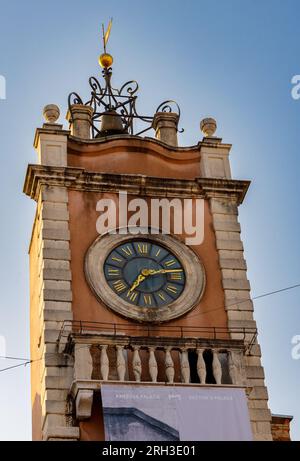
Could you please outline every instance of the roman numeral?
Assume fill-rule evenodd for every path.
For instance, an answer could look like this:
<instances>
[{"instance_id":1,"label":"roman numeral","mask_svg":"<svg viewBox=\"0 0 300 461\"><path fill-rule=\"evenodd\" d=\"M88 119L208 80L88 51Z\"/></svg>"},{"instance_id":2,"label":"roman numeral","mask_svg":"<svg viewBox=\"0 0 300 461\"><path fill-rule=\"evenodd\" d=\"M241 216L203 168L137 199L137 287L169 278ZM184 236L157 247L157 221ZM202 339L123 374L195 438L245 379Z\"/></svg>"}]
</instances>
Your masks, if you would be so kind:
<instances>
[{"instance_id":1,"label":"roman numeral","mask_svg":"<svg viewBox=\"0 0 300 461\"><path fill-rule=\"evenodd\" d=\"M152 304L152 296L150 295L143 295L144 303L150 305Z\"/></svg>"},{"instance_id":2,"label":"roman numeral","mask_svg":"<svg viewBox=\"0 0 300 461\"><path fill-rule=\"evenodd\" d=\"M170 279L173 280L182 280L182 273L170 273Z\"/></svg>"},{"instance_id":3,"label":"roman numeral","mask_svg":"<svg viewBox=\"0 0 300 461\"><path fill-rule=\"evenodd\" d=\"M159 298L164 301L166 300L166 299L162 293L158 293Z\"/></svg>"},{"instance_id":4,"label":"roman numeral","mask_svg":"<svg viewBox=\"0 0 300 461\"><path fill-rule=\"evenodd\" d=\"M138 293L136 292L132 292L128 291L126 296L133 302L135 301L138 295Z\"/></svg>"},{"instance_id":5,"label":"roman numeral","mask_svg":"<svg viewBox=\"0 0 300 461\"><path fill-rule=\"evenodd\" d=\"M122 247L121 250L126 256L131 256L133 254L132 251L131 247L129 246L125 246L127 247Z\"/></svg>"},{"instance_id":6,"label":"roman numeral","mask_svg":"<svg viewBox=\"0 0 300 461\"><path fill-rule=\"evenodd\" d=\"M176 262L174 259L171 259L169 260L164 263L165 265L165 266L169 267L177 263Z\"/></svg>"},{"instance_id":7,"label":"roman numeral","mask_svg":"<svg viewBox=\"0 0 300 461\"><path fill-rule=\"evenodd\" d=\"M114 261L118 262L122 262L122 259L119 258L115 256L114 255L111 259Z\"/></svg>"},{"instance_id":8,"label":"roman numeral","mask_svg":"<svg viewBox=\"0 0 300 461\"><path fill-rule=\"evenodd\" d=\"M108 271L108 275L115 276L116 276L120 275L120 271L119 269L115 269L109 268Z\"/></svg>"},{"instance_id":9,"label":"roman numeral","mask_svg":"<svg viewBox=\"0 0 300 461\"><path fill-rule=\"evenodd\" d=\"M172 285L167 285L166 290L167 290L172 293L175 294L176 294L178 290L176 286Z\"/></svg>"},{"instance_id":10,"label":"roman numeral","mask_svg":"<svg viewBox=\"0 0 300 461\"><path fill-rule=\"evenodd\" d=\"M146 244L138 244L138 250L140 254L148 254L148 245Z\"/></svg>"},{"instance_id":11,"label":"roman numeral","mask_svg":"<svg viewBox=\"0 0 300 461\"><path fill-rule=\"evenodd\" d=\"M121 280L115 280L117 281L113 282L113 285L116 291L119 292L120 292L127 288L126 287L125 283Z\"/></svg>"}]
</instances>

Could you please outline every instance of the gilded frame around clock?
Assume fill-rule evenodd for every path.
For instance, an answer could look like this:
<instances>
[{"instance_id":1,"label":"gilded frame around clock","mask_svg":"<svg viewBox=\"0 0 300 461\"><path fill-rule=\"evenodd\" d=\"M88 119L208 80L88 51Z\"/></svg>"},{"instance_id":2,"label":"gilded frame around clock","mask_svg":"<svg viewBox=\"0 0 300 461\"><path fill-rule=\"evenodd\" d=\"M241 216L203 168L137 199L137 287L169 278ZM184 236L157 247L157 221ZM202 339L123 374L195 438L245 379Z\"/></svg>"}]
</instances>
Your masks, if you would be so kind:
<instances>
[{"instance_id":1,"label":"gilded frame around clock","mask_svg":"<svg viewBox=\"0 0 300 461\"><path fill-rule=\"evenodd\" d=\"M164 234L156 234L142 233L137 235L127 234L108 234L97 237L88 250L85 257L85 265L84 269L87 282L97 298L113 311L124 317L136 320L142 322L153 322L157 323L172 320L185 314L194 308L199 302L203 294L205 287L205 273L203 265L195 253L180 240L172 236ZM103 268L105 260L110 252L121 243L140 239L147 240L158 243L173 253L180 261L184 269L186 278L185 287L179 298L167 305L157 308L136 306L120 298L111 288L108 284L104 274Z\"/></svg>"}]
</instances>

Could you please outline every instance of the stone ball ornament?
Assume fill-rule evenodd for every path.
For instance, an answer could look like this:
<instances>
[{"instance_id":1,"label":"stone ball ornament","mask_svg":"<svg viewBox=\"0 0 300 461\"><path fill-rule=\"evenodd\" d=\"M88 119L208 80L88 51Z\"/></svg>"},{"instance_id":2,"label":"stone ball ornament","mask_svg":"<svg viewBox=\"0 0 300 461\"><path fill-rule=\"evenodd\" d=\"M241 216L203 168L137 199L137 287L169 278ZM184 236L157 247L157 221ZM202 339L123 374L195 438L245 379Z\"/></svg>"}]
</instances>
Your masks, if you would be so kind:
<instances>
[{"instance_id":1,"label":"stone ball ornament","mask_svg":"<svg viewBox=\"0 0 300 461\"><path fill-rule=\"evenodd\" d=\"M217 123L216 120L210 117L208 118L204 118L200 123L200 128L205 137L212 137L216 131L217 127Z\"/></svg>"},{"instance_id":2,"label":"stone ball ornament","mask_svg":"<svg viewBox=\"0 0 300 461\"><path fill-rule=\"evenodd\" d=\"M60 110L58 106L54 104L48 104L50 105L46 105L43 110L43 115L47 123L54 124L58 119L60 115Z\"/></svg>"}]
</instances>

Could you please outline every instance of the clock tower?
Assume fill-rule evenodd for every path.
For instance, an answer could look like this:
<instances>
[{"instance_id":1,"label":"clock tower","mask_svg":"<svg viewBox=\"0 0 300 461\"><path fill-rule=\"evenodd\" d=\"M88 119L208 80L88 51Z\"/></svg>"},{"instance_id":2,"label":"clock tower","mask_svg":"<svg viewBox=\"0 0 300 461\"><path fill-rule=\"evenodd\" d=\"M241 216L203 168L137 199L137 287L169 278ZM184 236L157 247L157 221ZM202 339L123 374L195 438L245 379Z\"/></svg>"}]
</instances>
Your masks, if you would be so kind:
<instances>
[{"instance_id":1,"label":"clock tower","mask_svg":"<svg viewBox=\"0 0 300 461\"><path fill-rule=\"evenodd\" d=\"M242 204L250 181L232 179L229 160L230 145L215 135L216 121L208 117L201 122L203 137L192 146L179 147L177 137L180 130L180 109L174 101L164 101L151 116L139 115L137 108L138 83L131 81L116 90L112 83L112 57L105 53L100 60L103 69L101 81L90 77L91 97L85 103L77 93L70 93L67 114L68 130L58 123L59 107L50 104L44 108L45 123L36 132L34 144L38 155L38 162L27 167L24 192L37 203L29 251L30 272L31 382L33 440L133 440L212 440L271 440L271 417L250 293L237 208Z\"/></svg>"}]
</instances>

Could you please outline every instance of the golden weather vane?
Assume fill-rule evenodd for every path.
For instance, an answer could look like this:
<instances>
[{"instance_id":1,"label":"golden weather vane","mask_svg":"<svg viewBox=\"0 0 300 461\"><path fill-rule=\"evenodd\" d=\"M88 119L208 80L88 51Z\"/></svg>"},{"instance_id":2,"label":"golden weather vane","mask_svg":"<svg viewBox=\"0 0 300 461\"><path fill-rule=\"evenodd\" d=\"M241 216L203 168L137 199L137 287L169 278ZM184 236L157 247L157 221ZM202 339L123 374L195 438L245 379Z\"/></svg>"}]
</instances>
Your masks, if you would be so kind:
<instances>
[{"instance_id":1,"label":"golden weather vane","mask_svg":"<svg viewBox=\"0 0 300 461\"><path fill-rule=\"evenodd\" d=\"M102 33L103 43L104 53L101 54L99 58L99 62L100 66L107 69L107 68L111 67L111 66L113 62L113 58L106 50L106 46L109 39L110 34L112 25L112 18L111 18L108 25L106 32L105 30L103 22L102 25Z\"/></svg>"}]
</instances>

